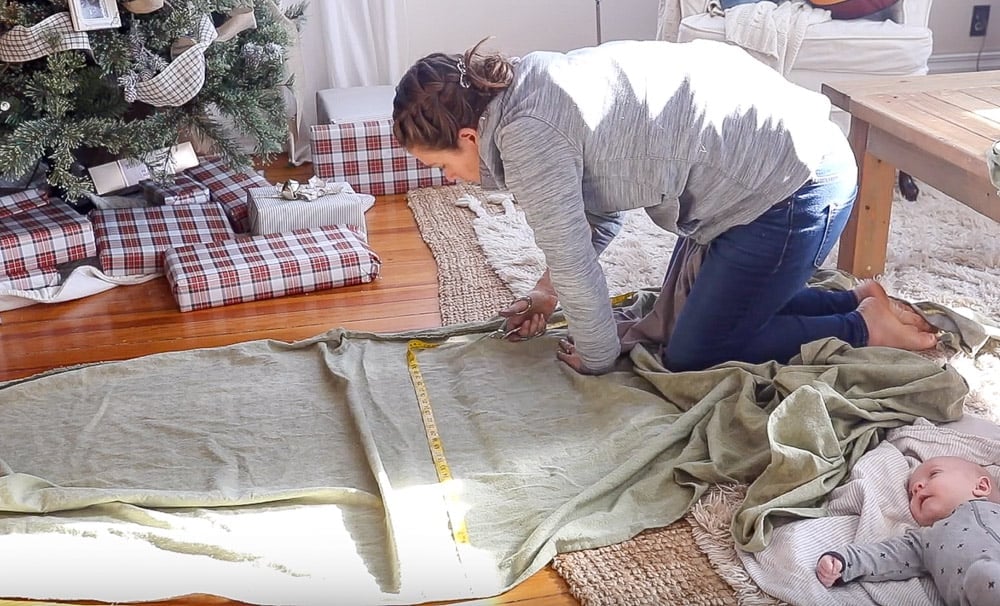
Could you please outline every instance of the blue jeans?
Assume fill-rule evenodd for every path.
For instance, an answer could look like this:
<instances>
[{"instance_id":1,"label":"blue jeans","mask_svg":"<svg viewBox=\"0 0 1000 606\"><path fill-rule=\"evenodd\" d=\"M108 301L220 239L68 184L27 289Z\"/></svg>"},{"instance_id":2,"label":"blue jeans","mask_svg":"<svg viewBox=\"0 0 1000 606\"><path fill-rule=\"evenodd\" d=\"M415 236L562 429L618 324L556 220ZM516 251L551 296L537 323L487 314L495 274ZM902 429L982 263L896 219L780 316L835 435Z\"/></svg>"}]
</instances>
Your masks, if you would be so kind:
<instances>
[{"instance_id":1,"label":"blue jeans","mask_svg":"<svg viewBox=\"0 0 1000 606\"><path fill-rule=\"evenodd\" d=\"M728 230L711 242L662 355L667 368L676 371L703 369L728 360L758 363L773 360L784 363L799 352L802 344L822 338L836 337L854 346L866 346L868 338L867 326L858 311L856 295L849 291L830 291L810 288L805 285L836 243L849 217L857 191L857 170L854 158L842 153L826 158L814 177L788 198L779 202L751 223ZM680 241L670 263L678 261Z\"/></svg>"}]
</instances>

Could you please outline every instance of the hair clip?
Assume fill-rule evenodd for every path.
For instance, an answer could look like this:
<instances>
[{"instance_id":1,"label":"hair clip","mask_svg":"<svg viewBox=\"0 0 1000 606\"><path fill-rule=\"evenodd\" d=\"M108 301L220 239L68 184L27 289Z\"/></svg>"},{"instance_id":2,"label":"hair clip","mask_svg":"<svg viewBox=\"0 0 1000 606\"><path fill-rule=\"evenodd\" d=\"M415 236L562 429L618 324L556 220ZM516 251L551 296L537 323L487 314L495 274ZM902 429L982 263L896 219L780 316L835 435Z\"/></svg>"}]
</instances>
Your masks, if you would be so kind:
<instances>
[{"instance_id":1,"label":"hair clip","mask_svg":"<svg viewBox=\"0 0 1000 606\"><path fill-rule=\"evenodd\" d=\"M466 65L463 58L459 57L457 61L457 68L460 74L459 83L462 88L470 88L470 84L467 78L467 70Z\"/></svg>"}]
</instances>

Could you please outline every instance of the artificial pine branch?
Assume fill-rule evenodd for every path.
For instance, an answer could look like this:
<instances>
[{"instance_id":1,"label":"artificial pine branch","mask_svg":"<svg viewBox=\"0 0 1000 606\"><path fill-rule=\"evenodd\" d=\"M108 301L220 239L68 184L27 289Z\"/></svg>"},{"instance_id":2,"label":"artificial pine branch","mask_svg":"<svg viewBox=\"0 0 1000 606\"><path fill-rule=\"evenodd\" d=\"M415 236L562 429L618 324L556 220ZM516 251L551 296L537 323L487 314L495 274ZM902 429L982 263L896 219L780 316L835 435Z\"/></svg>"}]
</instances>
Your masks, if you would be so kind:
<instances>
[{"instance_id":1,"label":"artificial pine branch","mask_svg":"<svg viewBox=\"0 0 1000 606\"><path fill-rule=\"evenodd\" d=\"M92 51L64 51L23 63L0 65L0 107L8 108L0 113L0 179L15 180L34 169L43 158L50 169L47 180L72 200L93 189L88 178L79 176L79 164L87 166L97 157L142 157L194 134L212 141L221 157L235 167L252 163L239 141L249 139L257 145L253 151L266 157L282 148L287 138L287 119L281 90L288 82L283 66L289 33L277 19L275 0L257 0L254 10L258 26L228 41L212 43L205 52L206 63L205 84L195 97L180 107L155 108L140 102L128 102L120 80L151 78L171 60L170 47L178 38L193 34L203 14L213 16L217 25L233 8L245 4L246 0L184 0L145 15L134 15L122 9L122 24L120 28L87 32ZM16 25L29 27L56 13L66 11L66 0L0 0L0 36ZM288 9L287 16L301 16L304 5Z\"/></svg>"}]
</instances>

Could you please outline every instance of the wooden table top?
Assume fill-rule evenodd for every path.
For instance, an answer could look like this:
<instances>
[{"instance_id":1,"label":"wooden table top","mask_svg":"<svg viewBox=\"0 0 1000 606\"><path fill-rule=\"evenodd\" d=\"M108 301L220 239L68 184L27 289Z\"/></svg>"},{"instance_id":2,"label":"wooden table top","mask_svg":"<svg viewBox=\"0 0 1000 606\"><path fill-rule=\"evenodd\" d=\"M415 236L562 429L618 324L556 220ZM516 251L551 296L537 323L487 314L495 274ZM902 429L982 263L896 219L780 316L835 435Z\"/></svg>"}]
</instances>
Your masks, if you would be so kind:
<instances>
[{"instance_id":1,"label":"wooden table top","mask_svg":"<svg viewBox=\"0 0 1000 606\"><path fill-rule=\"evenodd\" d=\"M872 137L889 135L941 163L939 170L965 173L964 178L975 181L971 188L962 187L953 192L934 184L933 176L914 175L1000 222L1000 205L997 201L995 188L990 184L985 154L1000 137L1000 71L980 72L918 76L823 84L823 91L833 103L869 125L869 150L878 149L877 141L873 146ZM908 172L905 161L895 162L892 156L885 160ZM982 199L975 191L983 191Z\"/></svg>"}]
</instances>

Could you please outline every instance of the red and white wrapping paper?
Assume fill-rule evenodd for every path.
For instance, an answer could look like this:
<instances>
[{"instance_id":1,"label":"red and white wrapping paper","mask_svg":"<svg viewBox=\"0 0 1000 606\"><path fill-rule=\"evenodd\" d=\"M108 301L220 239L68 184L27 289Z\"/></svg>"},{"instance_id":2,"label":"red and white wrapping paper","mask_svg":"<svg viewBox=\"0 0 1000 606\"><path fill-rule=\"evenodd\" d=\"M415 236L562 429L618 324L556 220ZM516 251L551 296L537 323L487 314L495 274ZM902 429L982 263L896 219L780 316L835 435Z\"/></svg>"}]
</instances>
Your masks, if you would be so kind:
<instances>
[{"instance_id":1,"label":"red and white wrapping paper","mask_svg":"<svg viewBox=\"0 0 1000 606\"><path fill-rule=\"evenodd\" d=\"M233 229L238 233L246 233L250 231L247 201L248 189L255 187L267 187L272 185L264 177L249 169L233 171L217 156L210 156L202 159L199 165L186 171L186 174L194 178L209 188L213 200L223 207L231 222Z\"/></svg>"},{"instance_id":2,"label":"red and white wrapping paper","mask_svg":"<svg viewBox=\"0 0 1000 606\"><path fill-rule=\"evenodd\" d=\"M279 234L237 238L232 240L174 248L167 251L165 257L166 275L181 311L189 311L255 300L272 298L370 282L380 274L381 259L356 232L344 226L325 226L317 228L307 228Z\"/></svg>"},{"instance_id":3,"label":"red and white wrapping paper","mask_svg":"<svg viewBox=\"0 0 1000 606\"><path fill-rule=\"evenodd\" d=\"M375 195L403 194L412 189L450 184L439 169L428 167L409 154L398 143L392 133L392 119L385 119L315 125L310 128L312 160L315 175L320 178L335 181L347 181L357 192Z\"/></svg>"},{"instance_id":4,"label":"red and white wrapping paper","mask_svg":"<svg viewBox=\"0 0 1000 606\"><path fill-rule=\"evenodd\" d=\"M151 180L143 181L141 185L146 199L150 204L159 205L208 204L211 200L210 189L199 181L185 174L175 176L173 183L160 183Z\"/></svg>"},{"instance_id":5,"label":"red and white wrapping paper","mask_svg":"<svg viewBox=\"0 0 1000 606\"><path fill-rule=\"evenodd\" d=\"M27 190L13 193L0 196L0 220L2 220L25 211L47 205L49 202L49 198L46 192L40 189L29 189Z\"/></svg>"},{"instance_id":6,"label":"red and white wrapping paper","mask_svg":"<svg viewBox=\"0 0 1000 606\"><path fill-rule=\"evenodd\" d=\"M24 278L36 270L53 270L59 264L94 256L96 252L94 230L90 221L67 205L61 203L45 205L19 212L0 221L0 280L11 278Z\"/></svg>"},{"instance_id":7,"label":"red and white wrapping paper","mask_svg":"<svg viewBox=\"0 0 1000 606\"><path fill-rule=\"evenodd\" d=\"M169 248L191 244L229 239L235 236L225 213L219 205L212 203L205 205L192 205L118 209L92 211L90 215L96 237L98 253L103 271L110 276L130 276L163 272L163 252Z\"/></svg>"}]
</instances>

